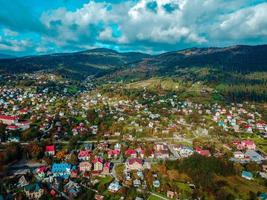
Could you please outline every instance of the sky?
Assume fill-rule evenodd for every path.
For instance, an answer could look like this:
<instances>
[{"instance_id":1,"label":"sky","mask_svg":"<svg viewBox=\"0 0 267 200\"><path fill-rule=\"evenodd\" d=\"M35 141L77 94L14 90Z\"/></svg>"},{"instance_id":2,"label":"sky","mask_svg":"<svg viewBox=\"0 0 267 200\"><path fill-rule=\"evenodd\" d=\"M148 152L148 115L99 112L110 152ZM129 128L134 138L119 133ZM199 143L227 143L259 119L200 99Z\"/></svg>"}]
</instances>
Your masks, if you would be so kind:
<instances>
[{"instance_id":1,"label":"sky","mask_svg":"<svg viewBox=\"0 0 267 200\"><path fill-rule=\"evenodd\" d=\"M240 44L248 45L267 44L267 0L109 0L11 0L0 0L0 53L19 56L79 51L95 48L109 48L120 51L139 51L153 54L194 47L228 46Z\"/></svg>"}]
</instances>

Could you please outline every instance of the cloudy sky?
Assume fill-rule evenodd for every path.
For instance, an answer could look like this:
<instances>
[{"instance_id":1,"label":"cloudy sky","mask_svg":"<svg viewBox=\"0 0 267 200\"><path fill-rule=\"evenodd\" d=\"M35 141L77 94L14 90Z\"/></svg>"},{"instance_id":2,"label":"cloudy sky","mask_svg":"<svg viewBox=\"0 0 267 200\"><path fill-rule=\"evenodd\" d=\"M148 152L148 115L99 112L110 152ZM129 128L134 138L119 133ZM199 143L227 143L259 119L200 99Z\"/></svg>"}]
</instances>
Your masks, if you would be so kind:
<instances>
[{"instance_id":1,"label":"cloudy sky","mask_svg":"<svg viewBox=\"0 0 267 200\"><path fill-rule=\"evenodd\" d=\"M151 53L157 53L167 51L193 47L222 46L227 46L237 44L250 44L250 45L267 43L267 0L109 0L14 0L10 1L6 0L0 0L0 53L16 55L42 54L49 53L76 51L100 47L110 48L121 51L139 51Z\"/></svg>"}]
</instances>

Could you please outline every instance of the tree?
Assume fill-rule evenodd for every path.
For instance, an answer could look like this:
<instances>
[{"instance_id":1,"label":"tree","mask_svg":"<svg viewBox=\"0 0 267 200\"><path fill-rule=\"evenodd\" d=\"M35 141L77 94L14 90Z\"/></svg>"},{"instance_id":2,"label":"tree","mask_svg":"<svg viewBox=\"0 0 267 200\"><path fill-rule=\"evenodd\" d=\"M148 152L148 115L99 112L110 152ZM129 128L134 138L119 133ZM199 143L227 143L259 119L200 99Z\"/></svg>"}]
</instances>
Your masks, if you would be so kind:
<instances>
[{"instance_id":1,"label":"tree","mask_svg":"<svg viewBox=\"0 0 267 200\"><path fill-rule=\"evenodd\" d=\"M41 157L42 153L43 152L41 147L36 143L31 143L27 146L26 150L27 148L27 151L31 158L38 159Z\"/></svg>"},{"instance_id":2,"label":"tree","mask_svg":"<svg viewBox=\"0 0 267 200\"><path fill-rule=\"evenodd\" d=\"M73 165L76 165L78 163L78 159L76 155L73 153L72 153L68 161L70 163Z\"/></svg>"},{"instance_id":3,"label":"tree","mask_svg":"<svg viewBox=\"0 0 267 200\"><path fill-rule=\"evenodd\" d=\"M58 160L60 160L64 159L66 154L65 150L60 150L62 151L58 151L55 156Z\"/></svg>"}]
</instances>

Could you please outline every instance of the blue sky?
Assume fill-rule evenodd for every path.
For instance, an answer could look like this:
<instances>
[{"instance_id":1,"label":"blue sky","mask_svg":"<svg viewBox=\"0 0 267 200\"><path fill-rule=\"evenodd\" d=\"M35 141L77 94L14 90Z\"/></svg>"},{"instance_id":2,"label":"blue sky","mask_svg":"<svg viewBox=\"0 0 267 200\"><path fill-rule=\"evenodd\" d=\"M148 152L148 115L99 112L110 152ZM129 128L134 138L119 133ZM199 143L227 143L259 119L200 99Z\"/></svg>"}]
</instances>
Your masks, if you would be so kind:
<instances>
[{"instance_id":1,"label":"blue sky","mask_svg":"<svg viewBox=\"0 0 267 200\"><path fill-rule=\"evenodd\" d=\"M245 44L254 45L267 43L267 0L109 0L14 0L10 1L4 0L0 0L0 53L10 54L20 56L27 55L77 51L101 47L111 48L120 51L140 51L150 53L157 53L193 47L224 46L239 44Z\"/></svg>"}]
</instances>

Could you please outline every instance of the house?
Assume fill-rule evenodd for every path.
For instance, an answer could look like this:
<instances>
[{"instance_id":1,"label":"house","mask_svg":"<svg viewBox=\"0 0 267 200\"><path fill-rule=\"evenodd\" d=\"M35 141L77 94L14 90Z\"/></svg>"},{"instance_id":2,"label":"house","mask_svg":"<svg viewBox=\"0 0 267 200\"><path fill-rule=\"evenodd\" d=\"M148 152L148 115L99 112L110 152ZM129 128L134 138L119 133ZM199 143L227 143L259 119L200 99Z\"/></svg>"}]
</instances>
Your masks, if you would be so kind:
<instances>
[{"instance_id":1,"label":"house","mask_svg":"<svg viewBox=\"0 0 267 200\"><path fill-rule=\"evenodd\" d=\"M104 196L97 194L95 196L95 200L104 200Z\"/></svg>"},{"instance_id":2,"label":"house","mask_svg":"<svg viewBox=\"0 0 267 200\"><path fill-rule=\"evenodd\" d=\"M73 178L77 178L78 176L78 170L76 168L72 170L71 173L70 177Z\"/></svg>"},{"instance_id":3,"label":"house","mask_svg":"<svg viewBox=\"0 0 267 200\"><path fill-rule=\"evenodd\" d=\"M233 153L234 157L234 158L238 159L242 159L245 158L245 154L244 153L240 151L237 151Z\"/></svg>"},{"instance_id":4,"label":"house","mask_svg":"<svg viewBox=\"0 0 267 200\"><path fill-rule=\"evenodd\" d=\"M139 179L135 179L133 182L134 187L139 187L141 185L141 181Z\"/></svg>"},{"instance_id":5,"label":"house","mask_svg":"<svg viewBox=\"0 0 267 200\"><path fill-rule=\"evenodd\" d=\"M65 163L56 163L52 165L52 169L51 173L52 172L54 177L61 177L65 179L66 179L70 176L71 172L71 164Z\"/></svg>"},{"instance_id":6,"label":"house","mask_svg":"<svg viewBox=\"0 0 267 200\"><path fill-rule=\"evenodd\" d=\"M248 157L251 161L255 162L260 163L265 160L265 158L257 152L253 150L247 150L245 153L245 157Z\"/></svg>"},{"instance_id":7,"label":"house","mask_svg":"<svg viewBox=\"0 0 267 200\"><path fill-rule=\"evenodd\" d=\"M260 195L258 197L259 200L267 200L267 193L260 193Z\"/></svg>"},{"instance_id":8,"label":"house","mask_svg":"<svg viewBox=\"0 0 267 200\"><path fill-rule=\"evenodd\" d=\"M108 189L109 191L114 193L120 190L121 188L121 187L118 181L115 181L111 183L108 187Z\"/></svg>"},{"instance_id":9,"label":"house","mask_svg":"<svg viewBox=\"0 0 267 200\"><path fill-rule=\"evenodd\" d=\"M76 183L70 180L64 187L64 192L66 192L69 196L73 197L77 197L81 189L78 183Z\"/></svg>"},{"instance_id":10,"label":"house","mask_svg":"<svg viewBox=\"0 0 267 200\"><path fill-rule=\"evenodd\" d=\"M165 159L169 158L169 150L167 145L163 143L162 144L160 143L161 144L156 144L154 147L154 151L155 149L154 153L156 158L159 159Z\"/></svg>"},{"instance_id":11,"label":"house","mask_svg":"<svg viewBox=\"0 0 267 200\"><path fill-rule=\"evenodd\" d=\"M79 165L79 170L80 172L84 172L91 171L92 165L92 164L86 161L82 162L80 162Z\"/></svg>"},{"instance_id":12,"label":"house","mask_svg":"<svg viewBox=\"0 0 267 200\"><path fill-rule=\"evenodd\" d=\"M87 150L92 151L93 149L93 144L91 143L88 143L84 144L84 149Z\"/></svg>"},{"instance_id":13,"label":"house","mask_svg":"<svg viewBox=\"0 0 267 200\"><path fill-rule=\"evenodd\" d=\"M255 150L256 148L256 147L255 143L251 140L245 140L241 141L241 147L243 147L243 149Z\"/></svg>"},{"instance_id":14,"label":"house","mask_svg":"<svg viewBox=\"0 0 267 200\"><path fill-rule=\"evenodd\" d=\"M203 150L202 148L198 147L197 148L196 146L195 151L202 156L206 156L207 157L211 156L210 151L208 150Z\"/></svg>"},{"instance_id":15,"label":"house","mask_svg":"<svg viewBox=\"0 0 267 200\"><path fill-rule=\"evenodd\" d=\"M94 165L94 169L93 170L97 172L99 172L103 170L103 161L104 163L103 158L99 157L97 157L92 161Z\"/></svg>"},{"instance_id":16,"label":"house","mask_svg":"<svg viewBox=\"0 0 267 200\"><path fill-rule=\"evenodd\" d=\"M266 125L265 126L265 122L258 122L257 121L256 126L259 130L264 130Z\"/></svg>"},{"instance_id":17,"label":"house","mask_svg":"<svg viewBox=\"0 0 267 200\"><path fill-rule=\"evenodd\" d=\"M117 158L119 156L120 152L120 150L116 149L112 150L111 148L109 151L108 149L108 158L113 158L111 157Z\"/></svg>"},{"instance_id":18,"label":"house","mask_svg":"<svg viewBox=\"0 0 267 200\"><path fill-rule=\"evenodd\" d=\"M137 157L137 153L136 150L130 149L129 149L125 151L125 155L128 157L135 158Z\"/></svg>"},{"instance_id":19,"label":"house","mask_svg":"<svg viewBox=\"0 0 267 200\"><path fill-rule=\"evenodd\" d=\"M45 148L45 155L50 156L54 156L55 154L55 145L47 145Z\"/></svg>"},{"instance_id":20,"label":"house","mask_svg":"<svg viewBox=\"0 0 267 200\"><path fill-rule=\"evenodd\" d=\"M8 125L6 128L6 129L11 131L15 131L20 129L20 127L16 125Z\"/></svg>"},{"instance_id":21,"label":"house","mask_svg":"<svg viewBox=\"0 0 267 200\"><path fill-rule=\"evenodd\" d=\"M153 181L153 185L155 188L159 188L160 186L160 181L159 180L155 180Z\"/></svg>"},{"instance_id":22,"label":"house","mask_svg":"<svg viewBox=\"0 0 267 200\"><path fill-rule=\"evenodd\" d=\"M24 175L22 176L21 176L18 182L17 186L20 187L26 187L24 186L29 185L29 183L26 179Z\"/></svg>"},{"instance_id":23,"label":"house","mask_svg":"<svg viewBox=\"0 0 267 200\"><path fill-rule=\"evenodd\" d=\"M117 150L119 150L119 152L121 148L121 144L117 143L114 145L114 149Z\"/></svg>"},{"instance_id":24,"label":"house","mask_svg":"<svg viewBox=\"0 0 267 200\"><path fill-rule=\"evenodd\" d=\"M167 191L167 198L172 199L174 198L175 193L172 191Z\"/></svg>"},{"instance_id":25,"label":"house","mask_svg":"<svg viewBox=\"0 0 267 200\"><path fill-rule=\"evenodd\" d=\"M88 150L80 150L79 154L78 155L78 159L81 161L88 161L90 158L90 151Z\"/></svg>"},{"instance_id":26,"label":"house","mask_svg":"<svg viewBox=\"0 0 267 200\"><path fill-rule=\"evenodd\" d=\"M252 180L253 178L253 174L251 172L247 171L242 171L242 175L241 176L246 179L248 180Z\"/></svg>"},{"instance_id":27,"label":"house","mask_svg":"<svg viewBox=\"0 0 267 200\"><path fill-rule=\"evenodd\" d=\"M104 165L103 171L102 174L109 174L110 172L111 163L110 162L106 162Z\"/></svg>"},{"instance_id":28,"label":"house","mask_svg":"<svg viewBox=\"0 0 267 200\"><path fill-rule=\"evenodd\" d=\"M25 130L30 128L30 122L28 121L20 121L22 122L17 122L15 125L19 127L20 129Z\"/></svg>"},{"instance_id":29,"label":"house","mask_svg":"<svg viewBox=\"0 0 267 200\"><path fill-rule=\"evenodd\" d=\"M18 136L9 136L7 140L9 141L7 142L16 142L14 143L19 142L20 142L20 137Z\"/></svg>"},{"instance_id":30,"label":"house","mask_svg":"<svg viewBox=\"0 0 267 200\"><path fill-rule=\"evenodd\" d=\"M255 143L251 140L242 140L244 141L239 142L241 141L236 141L232 144L236 145L237 149L240 150L247 149L251 150L255 150L256 148L256 147Z\"/></svg>"},{"instance_id":31,"label":"house","mask_svg":"<svg viewBox=\"0 0 267 200\"><path fill-rule=\"evenodd\" d=\"M4 123L2 124L10 125L14 124L18 122L19 117L15 116L12 116L0 115L0 122Z\"/></svg>"},{"instance_id":32,"label":"house","mask_svg":"<svg viewBox=\"0 0 267 200\"><path fill-rule=\"evenodd\" d=\"M244 128L247 133L253 133L252 126L250 125L245 125L245 127Z\"/></svg>"},{"instance_id":33,"label":"house","mask_svg":"<svg viewBox=\"0 0 267 200\"><path fill-rule=\"evenodd\" d=\"M41 178L44 178L45 176L46 171L46 167L44 166L40 166L40 167L36 169L36 171L37 175Z\"/></svg>"},{"instance_id":34,"label":"house","mask_svg":"<svg viewBox=\"0 0 267 200\"><path fill-rule=\"evenodd\" d=\"M37 183L29 185L28 185L24 187L24 191L26 195L27 198L30 199L40 199L44 193L44 190L40 187L41 186Z\"/></svg>"},{"instance_id":35,"label":"house","mask_svg":"<svg viewBox=\"0 0 267 200\"><path fill-rule=\"evenodd\" d=\"M194 151L193 148L184 146L180 146L177 150L178 150L180 156L183 157L188 157L192 155L193 155Z\"/></svg>"},{"instance_id":36,"label":"house","mask_svg":"<svg viewBox=\"0 0 267 200\"><path fill-rule=\"evenodd\" d=\"M126 163L126 168L129 170L142 170L143 168L143 161L141 159L137 158L130 158Z\"/></svg>"}]
</instances>

